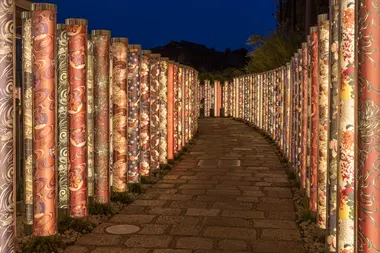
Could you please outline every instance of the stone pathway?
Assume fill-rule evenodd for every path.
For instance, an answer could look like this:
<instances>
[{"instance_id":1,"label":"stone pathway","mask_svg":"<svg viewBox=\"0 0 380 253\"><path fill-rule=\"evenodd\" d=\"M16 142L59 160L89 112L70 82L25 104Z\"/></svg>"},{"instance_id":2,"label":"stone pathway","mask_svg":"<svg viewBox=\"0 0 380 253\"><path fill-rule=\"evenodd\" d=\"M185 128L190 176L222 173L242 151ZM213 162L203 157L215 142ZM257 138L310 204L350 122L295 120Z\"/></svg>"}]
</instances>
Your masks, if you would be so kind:
<instances>
[{"instance_id":1,"label":"stone pathway","mask_svg":"<svg viewBox=\"0 0 380 253\"><path fill-rule=\"evenodd\" d=\"M273 148L266 139L243 123L227 119L202 119L200 123L200 134L190 153L161 181L139 197L136 201L124 209L122 213L115 215L106 223L100 225L90 234L84 235L75 246L68 248L65 252L86 253L180 253L246 253L250 252L269 253L303 253L303 245L296 221L291 189L284 169ZM141 228L138 232L128 235L113 235L104 231L107 227L118 224L133 224Z\"/></svg>"}]
</instances>

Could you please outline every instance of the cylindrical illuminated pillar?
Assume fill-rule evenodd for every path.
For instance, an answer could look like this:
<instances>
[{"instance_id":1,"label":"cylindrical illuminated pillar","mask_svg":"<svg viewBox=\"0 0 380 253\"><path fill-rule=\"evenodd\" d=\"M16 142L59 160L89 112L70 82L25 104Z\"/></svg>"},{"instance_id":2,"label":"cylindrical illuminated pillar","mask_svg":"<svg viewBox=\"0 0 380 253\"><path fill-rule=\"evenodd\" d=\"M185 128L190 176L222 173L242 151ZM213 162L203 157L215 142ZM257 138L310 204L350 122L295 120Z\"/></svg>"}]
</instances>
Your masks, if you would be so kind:
<instances>
[{"instance_id":1,"label":"cylindrical illuminated pillar","mask_svg":"<svg viewBox=\"0 0 380 253\"><path fill-rule=\"evenodd\" d=\"M140 183L139 163L140 149L139 145L140 131L140 73L141 51L141 45L128 45L128 83L127 87L128 101L128 133L127 137L128 149L128 155L127 159L128 169L128 183Z\"/></svg>"},{"instance_id":2,"label":"cylindrical illuminated pillar","mask_svg":"<svg viewBox=\"0 0 380 253\"><path fill-rule=\"evenodd\" d=\"M34 187L34 228L33 235L38 236L50 236L57 233L57 195L55 190L57 181L56 176L56 137L55 133L56 121L55 101L56 91L55 65L51 63L55 62L56 28L56 5L41 3L35 3L32 5L33 11L33 58L34 85L34 120L33 124L34 128L34 158L34 171L33 175Z\"/></svg>"},{"instance_id":3,"label":"cylindrical illuminated pillar","mask_svg":"<svg viewBox=\"0 0 380 253\"><path fill-rule=\"evenodd\" d=\"M301 187L306 190L306 181L307 176L306 171L307 170L306 166L306 162L307 156L306 158L307 150L307 132L308 114L307 116L308 108L307 102L308 86L308 47L307 43L302 43L302 77L303 75L302 84L302 97L303 99L301 100L302 106L302 112L301 116L302 120L302 132L301 136L302 140L301 147Z\"/></svg>"},{"instance_id":4,"label":"cylindrical illuminated pillar","mask_svg":"<svg viewBox=\"0 0 380 253\"><path fill-rule=\"evenodd\" d=\"M160 63L160 85L159 92L160 110L159 114L160 120L160 130L159 153L159 160L160 164L167 164L168 154L167 131L168 130L167 126L168 122L167 117L168 112L167 108L168 96L168 63L169 59L162 57Z\"/></svg>"},{"instance_id":5,"label":"cylindrical illuminated pillar","mask_svg":"<svg viewBox=\"0 0 380 253\"><path fill-rule=\"evenodd\" d=\"M174 118L173 120L174 109L174 62L170 61L168 63L168 75L167 96L167 107L168 111L167 124L167 137L168 155L168 159L170 160L174 159Z\"/></svg>"},{"instance_id":6,"label":"cylindrical illuminated pillar","mask_svg":"<svg viewBox=\"0 0 380 253\"><path fill-rule=\"evenodd\" d=\"M173 113L173 129L174 127L173 134L173 143L174 155L177 155L179 149L178 142L178 122L179 118L178 111L178 105L179 101L178 96L178 75L179 67L177 63L176 62L173 66L173 87L174 91L173 96L174 96Z\"/></svg>"},{"instance_id":7,"label":"cylindrical illuminated pillar","mask_svg":"<svg viewBox=\"0 0 380 253\"><path fill-rule=\"evenodd\" d=\"M318 116L319 87L318 78L319 74L318 61L318 27L310 27L311 35L311 96L312 100L311 101L312 112L311 121L311 155L310 159L311 167L310 204L310 209L313 213L317 211L317 182L318 160L318 122L319 114Z\"/></svg>"},{"instance_id":8,"label":"cylindrical illuminated pillar","mask_svg":"<svg viewBox=\"0 0 380 253\"><path fill-rule=\"evenodd\" d=\"M32 39L32 12L22 12L22 54L23 52L22 63L23 80L22 84L23 88L23 120L24 158L24 184L25 218L25 224L29 225L33 225L33 83L32 46L33 48ZM67 167L65 167L65 172L67 172ZM67 183L65 192L67 193ZM66 193L63 197L67 198Z\"/></svg>"},{"instance_id":9,"label":"cylindrical illuminated pillar","mask_svg":"<svg viewBox=\"0 0 380 253\"><path fill-rule=\"evenodd\" d=\"M128 64L128 38L112 38L112 66L113 70L112 73L113 77L112 84L113 95L112 99L113 115L113 146L114 144L113 153L112 188L113 192L124 192L128 191L127 182L127 110L128 106L127 97L127 86Z\"/></svg>"},{"instance_id":10,"label":"cylindrical illuminated pillar","mask_svg":"<svg viewBox=\"0 0 380 253\"><path fill-rule=\"evenodd\" d=\"M86 77L87 83L87 169L88 167L87 173L88 195L90 203L93 199L94 195L94 66L93 45L91 35L88 35L87 44L87 60L86 64L87 70L87 79Z\"/></svg>"},{"instance_id":11,"label":"cylindrical illuminated pillar","mask_svg":"<svg viewBox=\"0 0 380 253\"><path fill-rule=\"evenodd\" d=\"M205 89L205 117L210 117L211 101L211 91L210 82L209 80L205 80L205 85L204 83Z\"/></svg>"},{"instance_id":12,"label":"cylindrical illuminated pillar","mask_svg":"<svg viewBox=\"0 0 380 253\"><path fill-rule=\"evenodd\" d=\"M184 135L185 135L184 139L184 143L187 144L189 140L189 115L190 117L189 108L189 98L190 100L189 91L189 69L190 68L186 67L184 69ZM214 97L213 96L211 101L213 101ZM213 89L210 90L213 91Z\"/></svg>"},{"instance_id":13,"label":"cylindrical illuminated pillar","mask_svg":"<svg viewBox=\"0 0 380 253\"><path fill-rule=\"evenodd\" d=\"M182 138L182 147L184 147L186 143L185 140L185 134L186 136L185 128L186 124L185 120L185 116L186 108L185 109L186 103L186 92L185 77L186 67L182 65L181 69L181 73L182 91L182 117L182 128L181 132Z\"/></svg>"},{"instance_id":14,"label":"cylindrical illuminated pillar","mask_svg":"<svg viewBox=\"0 0 380 253\"><path fill-rule=\"evenodd\" d=\"M150 158L150 162L151 170L155 171L160 169L159 164L159 148L160 122L159 113L160 109L159 98L159 92L160 84L159 80L160 74L160 54L150 54L150 70L149 74L150 78L149 83L150 81L150 154L151 154Z\"/></svg>"},{"instance_id":15,"label":"cylindrical illuminated pillar","mask_svg":"<svg viewBox=\"0 0 380 253\"><path fill-rule=\"evenodd\" d=\"M69 139L69 169L68 173L69 189L69 216L77 218L85 217L88 215L87 194L87 146L86 144L87 138L86 117L87 119L86 86L87 35L87 20L81 19L66 19L68 54L68 62L67 77L69 89L68 96L68 117Z\"/></svg>"},{"instance_id":16,"label":"cylindrical illuminated pillar","mask_svg":"<svg viewBox=\"0 0 380 253\"><path fill-rule=\"evenodd\" d=\"M177 79L178 91L178 116L178 127L177 131L178 139L178 151L180 151L182 149L183 145L183 67L184 66L180 65L178 67L178 75Z\"/></svg>"},{"instance_id":17,"label":"cylindrical illuminated pillar","mask_svg":"<svg viewBox=\"0 0 380 253\"><path fill-rule=\"evenodd\" d=\"M221 85L220 81L216 81L217 97L217 103L216 116L220 117L221 104L222 100Z\"/></svg>"},{"instance_id":18,"label":"cylindrical illuminated pillar","mask_svg":"<svg viewBox=\"0 0 380 253\"><path fill-rule=\"evenodd\" d=\"M109 143L110 139L109 134L109 108L110 70L110 40L111 32L107 30L93 30L92 35L94 62L94 118L95 122L94 127L95 131L94 140L94 164L95 186L95 202L101 204L108 204L110 199L109 188L109 160L110 152Z\"/></svg>"},{"instance_id":19,"label":"cylindrical illuminated pillar","mask_svg":"<svg viewBox=\"0 0 380 253\"><path fill-rule=\"evenodd\" d=\"M150 176L150 131L149 127L150 123L150 108L149 104L150 98L150 84L149 79L150 59L151 51L147 50L143 50L142 52L140 66L140 150L140 172L141 176Z\"/></svg>"},{"instance_id":20,"label":"cylindrical illuminated pillar","mask_svg":"<svg viewBox=\"0 0 380 253\"><path fill-rule=\"evenodd\" d=\"M311 149L312 151L311 142L311 127L312 113L311 115L312 109L312 50L311 37L309 34L307 37L308 55L307 59L308 73L307 80L308 78L308 85L307 104L308 102L307 111L307 162L306 160L307 166L306 164L307 168L306 177L307 175L306 184L306 195L309 199L310 198L311 188L312 177L311 168Z\"/></svg>"},{"instance_id":21,"label":"cylindrical illuminated pillar","mask_svg":"<svg viewBox=\"0 0 380 253\"><path fill-rule=\"evenodd\" d=\"M358 215L357 219L358 229L358 252L369 253L380 252L380 239L379 235L380 229L379 225L380 221L380 187L379 175L380 161L380 83L378 72L379 72L380 56L379 48L380 44L380 30L378 18L378 2L373 0L362 0L359 9L359 24L358 22L359 35L358 52L360 64L358 70L358 91L359 96L358 113L358 141L359 159L358 176L359 182L358 187Z\"/></svg>"},{"instance_id":22,"label":"cylindrical illuminated pillar","mask_svg":"<svg viewBox=\"0 0 380 253\"><path fill-rule=\"evenodd\" d=\"M319 120L318 118L319 126L318 157L318 204L317 208L318 212L317 219L317 224L319 228L326 229L326 221L327 191L326 193L327 185L327 164L328 144L329 112L329 60L329 53L330 37L329 28L330 24L327 14L318 15L319 31L319 39L318 43L319 47Z\"/></svg>"},{"instance_id":23,"label":"cylindrical illuminated pillar","mask_svg":"<svg viewBox=\"0 0 380 253\"><path fill-rule=\"evenodd\" d=\"M338 211L337 231L338 237L337 244L338 252L355 252L355 232L356 228L355 219L356 208L355 193L356 175L355 171L356 155L356 139L357 131L356 127L357 109L356 105L357 97L357 80L356 76L357 72L355 65L357 62L355 48L356 43L355 28L355 5L357 1L353 0L342 0L340 3L340 38L343 40L339 43L340 47L339 71L340 73L340 99L339 120L338 155L340 153L338 171ZM374 130L376 128L369 127Z\"/></svg>"},{"instance_id":24,"label":"cylindrical illuminated pillar","mask_svg":"<svg viewBox=\"0 0 380 253\"><path fill-rule=\"evenodd\" d=\"M15 8L14 1L10 0L0 2L0 12L2 13L0 17L0 23L1 31L0 42L2 46L1 55L0 68L2 73L0 77L0 93L1 107L0 116L1 120L0 127L1 136L0 147L0 160L2 161L0 171L0 187L1 191L0 220L0 252L15 252L15 231L16 223L15 200L16 176L14 172L15 162L15 129L13 128L15 120L15 104L14 91L16 82L15 77L15 30L16 24L14 24L15 12ZM50 27L54 27L52 23ZM54 34L52 34L54 39Z\"/></svg>"},{"instance_id":25,"label":"cylindrical illuminated pillar","mask_svg":"<svg viewBox=\"0 0 380 253\"><path fill-rule=\"evenodd\" d=\"M330 6L331 15L330 37L331 36L329 71L330 71L330 93L329 104L330 102L329 111L329 117L328 162L328 185L327 194L328 198L327 221L326 249L330 252L336 252L336 238L337 216L337 180L338 158L338 143L337 145L338 137L338 124L337 124L339 109L339 72L338 68L339 62L339 5L336 0L334 4Z\"/></svg>"}]
</instances>

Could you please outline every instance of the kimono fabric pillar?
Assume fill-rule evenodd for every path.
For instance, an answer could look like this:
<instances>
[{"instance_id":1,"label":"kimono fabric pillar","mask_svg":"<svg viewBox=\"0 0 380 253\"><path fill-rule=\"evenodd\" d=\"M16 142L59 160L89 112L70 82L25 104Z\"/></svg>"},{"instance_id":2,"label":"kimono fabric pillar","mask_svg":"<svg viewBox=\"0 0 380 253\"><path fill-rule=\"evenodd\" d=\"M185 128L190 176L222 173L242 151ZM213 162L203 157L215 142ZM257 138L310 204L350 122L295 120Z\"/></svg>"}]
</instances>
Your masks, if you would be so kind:
<instances>
[{"instance_id":1,"label":"kimono fabric pillar","mask_svg":"<svg viewBox=\"0 0 380 253\"><path fill-rule=\"evenodd\" d=\"M173 142L174 156L176 156L178 152L179 149L178 144L178 104L179 101L178 98L178 72L179 68L178 63L175 63L173 66L173 87L174 91L173 96L174 96L173 113L173 129L174 127L173 134Z\"/></svg>"},{"instance_id":2,"label":"kimono fabric pillar","mask_svg":"<svg viewBox=\"0 0 380 253\"><path fill-rule=\"evenodd\" d=\"M128 146L128 183L139 183L140 181L139 165L140 149L139 145L140 125L139 119L140 107L140 72L141 50L141 45L129 45L128 48L128 136L127 140Z\"/></svg>"},{"instance_id":3,"label":"kimono fabric pillar","mask_svg":"<svg viewBox=\"0 0 380 253\"><path fill-rule=\"evenodd\" d=\"M307 151L306 152L307 146L307 104L308 80L307 76L308 68L307 62L308 52L307 43L302 43L302 77L303 75L302 84L302 95L303 99L301 100L302 106L302 116L301 114L302 122L302 132L301 136L302 140L301 151L302 149L301 158L301 187L306 190L306 177L307 179L306 170L306 159L307 159L306 155Z\"/></svg>"},{"instance_id":4,"label":"kimono fabric pillar","mask_svg":"<svg viewBox=\"0 0 380 253\"><path fill-rule=\"evenodd\" d=\"M149 74L150 78L149 82L150 82L150 132L150 167L152 171L159 170L159 142L160 128L159 130L160 124L159 111L160 107L159 100L159 89L160 85L159 81L160 71L160 54L150 54L150 70Z\"/></svg>"},{"instance_id":5,"label":"kimono fabric pillar","mask_svg":"<svg viewBox=\"0 0 380 253\"><path fill-rule=\"evenodd\" d=\"M34 57L33 61L34 83L34 133L33 131L34 139L34 179L33 177L34 185L34 227L33 234L36 236L50 236L57 233L57 195L55 190L56 186L56 175L55 171L56 163L56 146L55 127L56 123L55 100L56 87L55 70L55 64L56 16L56 6L52 4L38 3L32 4L33 14L33 53Z\"/></svg>"},{"instance_id":6,"label":"kimono fabric pillar","mask_svg":"<svg viewBox=\"0 0 380 253\"><path fill-rule=\"evenodd\" d=\"M311 127L312 113L311 115L312 109L312 48L311 37L309 34L307 37L308 56L307 59L308 72L307 76L308 84L307 89L308 87L307 102L308 103L307 110L307 115L308 113L307 120L307 157L306 166L307 170L306 175L307 173L306 191L306 195L310 200L311 192L311 180L312 182L311 173L312 170L311 165L311 154L312 150L311 139Z\"/></svg>"},{"instance_id":7,"label":"kimono fabric pillar","mask_svg":"<svg viewBox=\"0 0 380 253\"><path fill-rule=\"evenodd\" d=\"M173 118L174 108L174 77L174 62L170 61L168 63L168 83L167 90L168 94L167 99L168 117L167 122L167 137L168 155L168 159L170 160L174 159L174 145L173 147L174 137L173 135L174 131Z\"/></svg>"},{"instance_id":8,"label":"kimono fabric pillar","mask_svg":"<svg viewBox=\"0 0 380 253\"><path fill-rule=\"evenodd\" d=\"M58 150L57 154L58 158L58 206L60 213L59 217L64 217L67 213L68 203L69 199L68 178L69 163L68 158L68 148L69 144L68 137L68 98L67 61L68 46L67 41L67 32L66 25L62 24L57 24L57 66L58 96L57 94L58 102L58 123L57 128L58 134Z\"/></svg>"},{"instance_id":9,"label":"kimono fabric pillar","mask_svg":"<svg viewBox=\"0 0 380 253\"><path fill-rule=\"evenodd\" d=\"M3 47L0 53L1 57L0 64L0 68L2 73L0 77L0 98L2 109L0 115L0 131L3 137L6 136L7 138L0 138L0 160L3 162L0 170L0 187L2 190L0 212L0 242L0 252L4 253L15 252L15 247L14 243L15 235L15 220L16 216L14 198L15 200L15 173L13 173L15 165L14 143L15 129L13 128L14 122L14 111L15 103L13 92L15 81L15 65L14 61L15 57L15 24L14 26L15 10L14 1L9 1L2 0L0 3L0 25L1 29L0 42Z\"/></svg>"},{"instance_id":10,"label":"kimono fabric pillar","mask_svg":"<svg viewBox=\"0 0 380 253\"><path fill-rule=\"evenodd\" d=\"M318 110L319 88L318 77L319 73L318 62L318 27L310 27L311 39L311 94L312 99L311 104L312 109L311 124L311 155L310 159L311 167L311 174L310 197L310 210L313 212L317 212L317 182L318 160Z\"/></svg>"},{"instance_id":11,"label":"kimono fabric pillar","mask_svg":"<svg viewBox=\"0 0 380 253\"><path fill-rule=\"evenodd\" d=\"M319 228L325 230L326 228L326 220L327 194L326 190L327 186L327 165L328 145L329 113L329 56L330 34L329 28L330 24L327 14L318 15L319 27L319 99L319 117L318 121L319 123L318 160L318 202L317 200L318 206L317 224Z\"/></svg>"},{"instance_id":12,"label":"kimono fabric pillar","mask_svg":"<svg viewBox=\"0 0 380 253\"><path fill-rule=\"evenodd\" d=\"M211 107L210 102L210 95L211 97L210 90L210 82L209 80L205 80L204 82L205 92L205 117L209 117L210 115L210 111Z\"/></svg>"},{"instance_id":13,"label":"kimono fabric pillar","mask_svg":"<svg viewBox=\"0 0 380 253\"><path fill-rule=\"evenodd\" d=\"M339 253L350 253L355 251L355 231L356 227L354 213L355 215L355 170L356 154L355 150L356 146L355 141L357 132L356 127L356 119L357 115L356 106L356 75L357 70L355 66L356 61L355 52L355 0L342 0L340 3L340 36L341 40L339 44L340 48L339 70L340 74L340 96L338 153L340 156L338 171L338 208L337 235L338 233L337 247Z\"/></svg>"},{"instance_id":14,"label":"kimono fabric pillar","mask_svg":"<svg viewBox=\"0 0 380 253\"><path fill-rule=\"evenodd\" d=\"M184 97L183 90L183 65L179 65L178 68L178 151L182 150L183 144L183 95Z\"/></svg>"},{"instance_id":15,"label":"kimono fabric pillar","mask_svg":"<svg viewBox=\"0 0 380 253\"><path fill-rule=\"evenodd\" d=\"M330 7L331 14L330 37L331 35L330 56L330 80L329 117L328 162L328 169L327 194L328 198L327 219L326 250L329 252L336 252L336 239L337 205L337 179L338 157L337 149L338 131L337 119L339 111L339 73L338 69L339 59L339 6L335 0Z\"/></svg>"},{"instance_id":16,"label":"kimono fabric pillar","mask_svg":"<svg viewBox=\"0 0 380 253\"><path fill-rule=\"evenodd\" d=\"M66 19L66 23L68 42L68 84L69 88L68 99L69 145L69 170L68 174L69 184L69 216L76 218L82 218L88 216L87 189L87 135L86 120L87 116L86 91L86 86L87 34L87 20L81 19Z\"/></svg>"},{"instance_id":17,"label":"kimono fabric pillar","mask_svg":"<svg viewBox=\"0 0 380 253\"><path fill-rule=\"evenodd\" d=\"M102 204L108 204L110 199L109 188L109 140L109 106L110 66L109 68L110 60L110 40L111 32L107 30L93 30L91 36L93 44L94 66L94 118L95 122L94 127L95 131L94 142L94 162L95 184L95 203Z\"/></svg>"},{"instance_id":18,"label":"kimono fabric pillar","mask_svg":"<svg viewBox=\"0 0 380 253\"><path fill-rule=\"evenodd\" d=\"M22 60L22 67L23 77L22 81L23 89L23 120L24 124L23 128L24 150L24 190L25 212L25 229L28 233L33 223L33 157L33 92L32 50L32 12L22 12L22 51L23 55Z\"/></svg>"},{"instance_id":19,"label":"kimono fabric pillar","mask_svg":"<svg viewBox=\"0 0 380 253\"><path fill-rule=\"evenodd\" d=\"M159 95L160 109L159 113L160 123L159 128L160 132L159 147L159 160L160 164L167 164L168 154L167 132L168 116L167 104L168 100L168 60L170 59L162 57L160 63L160 71L159 82L160 80Z\"/></svg>"},{"instance_id":20,"label":"kimono fabric pillar","mask_svg":"<svg viewBox=\"0 0 380 253\"><path fill-rule=\"evenodd\" d=\"M113 95L112 99L113 107L113 142L114 146L113 151L113 179L112 192L119 193L127 192L128 189L127 184L127 109L128 105L127 100L127 74L128 66L127 62L128 44L128 38L112 38L112 51L111 49L113 65L112 63L113 72L112 70L113 80L112 84L113 86Z\"/></svg>"},{"instance_id":21,"label":"kimono fabric pillar","mask_svg":"<svg viewBox=\"0 0 380 253\"><path fill-rule=\"evenodd\" d=\"M93 81L94 76L93 49L93 45L91 35L88 35L87 44L87 60L86 64L87 72L87 128L87 176L88 192L89 204L93 203L94 191L94 88L93 84L94 80Z\"/></svg>"},{"instance_id":22,"label":"kimono fabric pillar","mask_svg":"<svg viewBox=\"0 0 380 253\"><path fill-rule=\"evenodd\" d=\"M150 127L149 129L150 121L150 86L149 77L150 59L151 51L147 50L143 50L142 52L140 64L140 149L140 172L141 176L150 176Z\"/></svg>"},{"instance_id":23,"label":"kimono fabric pillar","mask_svg":"<svg viewBox=\"0 0 380 253\"><path fill-rule=\"evenodd\" d=\"M186 145L189 141L189 119L190 115L189 108L190 95L189 82L189 69L190 68L186 67L184 69L184 79L185 89L184 96L185 94L184 111L185 118L184 116L184 129L185 139L185 143ZM212 106L210 107L215 108L215 97L213 96L212 98L214 102L214 107ZM214 91L214 89L211 90Z\"/></svg>"},{"instance_id":24,"label":"kimono fabric pillar","mask_svg":"<svg viewBox=\"0 0 380 253\"><path fill-rule=\"evenodd\" d=\"M357 246L358 252L369 253L380 252L380 239L379 235L380 229L379 225L380 219L379 201L380 197L379 179L380 157L380 85L378 71L378 67L380 63L380 54L379 50L380 44L380 29L378 23L378 2L371 0L361 0L358 12L359 17L358 28L359 39L358 48L358 60L359 64L358 73L358 94L359 98L358 111L358 148L359 152L358 173L358 215L357 219L358 229L358 235Z\"/></svg>"}]
</instances>

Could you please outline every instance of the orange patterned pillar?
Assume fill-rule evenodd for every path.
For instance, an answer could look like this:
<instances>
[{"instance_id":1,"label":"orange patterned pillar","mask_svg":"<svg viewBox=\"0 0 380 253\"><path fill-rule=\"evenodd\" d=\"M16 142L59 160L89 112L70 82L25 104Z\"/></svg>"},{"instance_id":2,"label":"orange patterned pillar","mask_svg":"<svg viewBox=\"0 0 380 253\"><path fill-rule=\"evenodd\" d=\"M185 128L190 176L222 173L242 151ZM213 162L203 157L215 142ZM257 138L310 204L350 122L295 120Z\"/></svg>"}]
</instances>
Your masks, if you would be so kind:
<instances>
[{"instance_id":1,"label":"orange patterned pillar","mask_svg":"<svg viewBox=\"0 0 380 253\"><path fill-rule=\"evenodd\" d=\"M167 133L168 157L169 160L174 159L173 138L174 128L173 121L173 117L174 109L173 111L174 99L173 95L174 91L174 71L174 62L170 61L168 63L168 82L167 89L168 93L167 102L168 113L167 128L168 126Z\"/></svg>"},{"instance_id":2,"label":"orange patterned pillar","mask_svg":"<svg viewBox=\"0 0 380 253\"><path fill-rule=\"evenodd\" d=\"M33 6L33 51L34 59L33 63L34 81L34 138L33 142L34 156L34 228L33 235L38 236L50 236L57 233L57 198L56 189L57 185L56 170L56 137L55 133L56 119L55 103L56 85L55 70L56 8L55 4L36 3Z\"/></svg>"},{"instance_id":3,"label":"orange patterned pillar","mask_svg":"<svg viewBox=\"0 0 380 253\"><path fill-rule=\"evenodd\" d=\"M68 40L68 100L69 156L69 170L68 174L69 188L69 216L77 218L88 216L87 193L87 130L86 121L87 117L86 88L87 33L87 20L81 19L67 19L66 24Z\"/></svg>"}]
</instances>

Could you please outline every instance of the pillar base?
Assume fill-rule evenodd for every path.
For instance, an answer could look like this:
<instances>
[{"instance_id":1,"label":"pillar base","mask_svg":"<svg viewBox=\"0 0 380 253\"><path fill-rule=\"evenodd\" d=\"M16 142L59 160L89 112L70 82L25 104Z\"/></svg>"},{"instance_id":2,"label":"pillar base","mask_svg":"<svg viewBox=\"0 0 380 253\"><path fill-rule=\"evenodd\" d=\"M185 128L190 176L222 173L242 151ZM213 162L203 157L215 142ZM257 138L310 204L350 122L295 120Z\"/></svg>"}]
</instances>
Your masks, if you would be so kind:
<instances>
[{"instance_id":1,"label":"pillar base","mask_svg":"<svg viewBox=\"0 0 380 253\"><path fill-rule=\"evenodd\" d=\"M58 211L58 219L59 221L63 221L68 215L68 209L66 208L59 208Z\"/></svg>"},{"instance_id":2,"label":"pillar base","mask_svg":"<svg viewBox=\"0 0 380 253\"><path fill-rule=\"evenodd\" d=\"M31 223L28 223L24 222L23 226L23 230L24 234L29 235L31 235L33 232L33 223L29 224Z\"/></svg>"}]
</instances>

